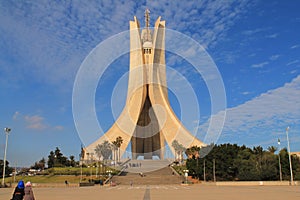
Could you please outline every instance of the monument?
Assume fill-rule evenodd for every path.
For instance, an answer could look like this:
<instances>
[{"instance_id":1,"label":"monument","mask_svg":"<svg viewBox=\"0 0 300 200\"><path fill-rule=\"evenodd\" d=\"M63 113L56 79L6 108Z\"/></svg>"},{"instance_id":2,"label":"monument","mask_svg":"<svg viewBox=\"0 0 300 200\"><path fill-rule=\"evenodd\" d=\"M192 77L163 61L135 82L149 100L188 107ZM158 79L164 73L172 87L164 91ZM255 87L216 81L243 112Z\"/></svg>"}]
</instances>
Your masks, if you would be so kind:
<instances>
[{"instance_id":1,"label":"monument","mask_svg":"<svg viewBox=\"0 0 300 200\"><path fill-rule=\"evenodd\" d=\"M165 21L161 21L161 16L155 21L154 29L150 28L150 12L146 8L145 15L145 28L140 31L140 24L135 16L134 21L130 21L130 62L127 97L125 106L119 117L108 131L100 138L85 148L84 160L96 159L93 155L97 145L107 141L111 143L118 137L122 137L123 142L120 147L121 155L125 152L129 144L131 143L132 159L137 159L140 155L146 159L152 159L154 155L160 159L164 159L165 148L167 144L174 154L174 150L171 143L175 140L187 148L196 145L200 147L206 145L193 136L183 125L177 117L171 107L168 98L168 92L166 78L165 51Z\"/></svg>"}]
</instances>

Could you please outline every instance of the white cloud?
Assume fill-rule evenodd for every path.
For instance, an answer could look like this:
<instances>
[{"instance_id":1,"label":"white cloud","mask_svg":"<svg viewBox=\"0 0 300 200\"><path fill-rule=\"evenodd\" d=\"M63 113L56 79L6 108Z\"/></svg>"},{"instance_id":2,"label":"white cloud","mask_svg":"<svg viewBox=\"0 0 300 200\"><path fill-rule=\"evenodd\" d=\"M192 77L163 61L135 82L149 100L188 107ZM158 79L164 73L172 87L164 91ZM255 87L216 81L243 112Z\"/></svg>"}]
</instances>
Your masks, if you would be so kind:
<instances>
[{"instance_id":1,"label":"white cloud","mask_svg":"<svg viewBox=\"0 0 300 200\"><path fill-rule=\"evenodd\" d=\"M57 126L55 126L54 129L60 131L64 129L64 127L59 125Z\"/></svg>"},{"instance_id":2,"label":"white cloud","mask_svg":"<svg viewBox=\"0 0 300 200\"><path fill-rule=\"evenodd\" d=\"M244 95L247 95L252 93L248 91L247 91L241 93Z\"/></svg>"},{"instance_id":3,"label":"white cloud","mask_svg":"<svg viewBox=\"0 0 300 200\"><path fill-rule=\"evenodd\" d=\"M252 68L260 68L265 67L263 66L270 64L268 63L270 62L266 61L264 62L263 62L256 64L251 65Z\"/></svg>"},{"instance_id":4,"label":"white cloud","mask_svg":"<svg viewBox=\"0 0 300 200\"><path fill-rule=\"evenodd\" d=\"M17 112L14 114L14 118L16 115L16 119L19 118L25 121L25 127L28 129L39 131L50 129L53 129L57 131L60 131L64 129L64 127L60 125L53 126L48 123L45 119L45 118L38 114L34 115L24 115L19 112Z\"/></svg>"},{"instance_id":5,"label":"white cloud","mask_svg":"<svg viewBox=\"0 0 300 200\"><path fill-rule=\"evenodd\" d=\"M249 6L251 6L251 1L237 1L233 2L220 0L214 1L170 1L164 0L162 1L151 1L147 2L147 7L149 7L153 14L154 20L159 14L167 23L167 28L173 29L181 32L186 34L200 42L204 47L210 47L215 45L219 41L225 38L227 32L234 23L236 19L238 19L241 14L248 11Z\"/></svg>"},{"instance_id":6,"label":"white cloud","mask_svg":"<svg viewBox=\"0 0 300 200\"><path fill-rule=\"evenodd\" d=\"M247 36L251 36L257 33L259 33L264 31L266 30L262 28L259 28L251 30L246 30L242 32L242 34Z\"/></svg>"},{"instance_id":7,"label":"white cloud","mask_svg":"<svg viewBox=\"0 0 300 200\"><path fill-rule=\"evenodd\" d=\"M228 136L234 133L234 138L241 136L245 140L255 137L257 141L261 137L269 138L265 133L266 129L272 138L271 133L276 133L281 128L291 124L299 124L300 122L300 101L300 75L288 83L283 86L273 90L269 90L268 92L264 93L257 97L240 105L226 110L226 119L223 131L224 134ZM209 120L198 128L201 132L208 126ZM262 132L257 130L265 130Z\"/></svg>"},{"instance_id":8,"label":"white cloud","mask_svg":"<svg viewBox=\"0 0 300 200\"><path fill-rule=\"evenodd\" d=\"M277 60L280 56L279 54L276 54L271 56L270 55L269 60L273 61Z\"/></svg>"},{"instance_id":9,"label":"white cloud","mask_svg":"<svg viewBox=\"0 0 300 200\"><path fill-rule=\"evenodd\" d=\"M253 54L249 54L248 57L254 57L258 54L255 53L251 53Z\"/></svg>"},{"instance_id":10,"label":"white cloud","mask_svg":"<svg viewBox=\"0 0 300 200\"><path fill-rule=\"evenodd\" d=\"M233 2L220 0L216 1L199 2L195 1L149 1L145 4L134 1L116 1L109 2L105 1L97 2L90 1L86 2L73 1L68 4L41 1L35 2L20 2L16 5L9 2L0 6L0 19L1 45L0 53L22 61L20 64L12 65L7 61L3 63L9 71L5 76L10 75L12 78L18 76L22 77L27 76L31 76L40 81L59 86L73 83L74 78L78 68L85 57L97 44L109 37L120 32L128 30L129 26L129 20L132 20L134 15L137 15L143 28L144 18L144 10L146 6L151 10L151 25L158 16L162 16L162 20L166 20L168 28L177 30L189 35L200 42L203 46L212 46L225 37L227 32L241 13L245 13L251 3L248 1L237 1ZM190 33L195 31L195 35Z\"/></svg>"},{"instance_id":11,"label":"white cloud","mask_svg":"<svg viewBox=\"0 0 300 200\"><path fill-rule=\"evenodd\" d=\"M285 65L288 66L298 63L299 63L299 60L294 60L290 62Z\"/></svg>"},{"instance_id":12,"label":"white cloud","mask_svg":"<svg viewBox=\"0 0 300 200\"><path fill-rule=\"evenodd\" d=\"M43 130L47 128L48 127L44 122L44 118L38 115L32 115L34 116L27 115L25 116L24 117L26 124L27 122L26 128L37 130Z\"/></svg>"},{"instance_id":13,"label":"white cloud","mask_svg":"<svg viewBox=\"0 0 300 200\"><path fill-rule=\"evenodd\" d=\"M20 115L20 112L18 111L16 111L13 116L13 120L17 120Z\"/></svg>"},{"instance_id":14,"label":"white cloud","mask_svg":"<svg viewBox=\"0 0 300 200\"><path fill-rule=\"evenodd\" d=\"M266 38L270 38L273 39L277 38L279 34L277 33L273 33L275 34L267 35Z\"/></svg>"},{"instance_id":15,"label":"white cloud","mask_svg":"<svg viewBox=\"0 0 300 200\"><path fill-rule=\"evenodd\" d=\"M45 122L45 118L39 115L23 115L21 112L17 111L16 111L13 116L12 119L15 120L20 120L25 122L25 127L29 129L39 130L43 130L49 127Z\"/></svg>"},{"instance_id":16,"label":"white cloud","mask_svg":"<svg viewBox=\"0 0 300 200\"><path fill-rule=\"evenodd\" d=\"M293 70L289 73L291 74L295 74L299 71L296 70Z\"/></svg>"},{"instance_id":17,"label":"white cloud","mask_svg":"<svg viewBox=\"0 0 300 200\"><path fill-rule=\"evenodd\" d=\"M69 5L52 2L26 2L13 5L8 3L6 6L0 7L0 26L2 29L1 34L6 46L2 46L2 50L9 52L8 55L12 56L24 61L22 64L10 66L10 63L3 63L11 68L11 76L16 76L15 72L21 72L22 76L29 75L40 81L60 85L64 83L72 84L77 70L83 60L90 50L94 47L101 41L109 36L128 29L128 18L121 16L128 13L128 9L132 9L133 5L127 3L108 3L86 2L88 3L80 2L74 2ZM26 74L20 68L26 68ZM134 16L132 14L127 16Z\"/></svg>"},{"instance_id":18,"label":"white cloud","mask_svg":"<svg viewBox=\"0 0 300 200\"><path fill-rule=\"evenodd\" d=\"M294 45L289 48L293 49L298 48L300 47L300 45Z\"/></svg>"}]
</instances>

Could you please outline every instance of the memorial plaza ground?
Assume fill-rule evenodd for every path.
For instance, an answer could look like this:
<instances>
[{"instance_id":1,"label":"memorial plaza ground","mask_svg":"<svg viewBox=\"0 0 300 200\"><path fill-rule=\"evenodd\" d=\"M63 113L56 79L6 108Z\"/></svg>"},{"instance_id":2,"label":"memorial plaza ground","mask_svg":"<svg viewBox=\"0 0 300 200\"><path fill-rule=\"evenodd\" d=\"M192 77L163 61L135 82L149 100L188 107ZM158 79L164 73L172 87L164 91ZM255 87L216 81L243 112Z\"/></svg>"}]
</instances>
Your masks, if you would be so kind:
<instances>
[{"instance_id":1,"label":"memorial plaza ground","mask_svg":"<svg viewBox=\"0 0 300 200\"><path fill-rule=\"evenodd\" d=\"M194 185L161 185L157 186L153 185L149 186L141 186L135 185L131 186L125 185L121 185L113 187L108 186L76 187L59 187L37 188L33 188L35 196L37 200L65 200L69 199L76 200L97 200L101 199L116 200L128 199L137 200L166 200L170 199L175 200L199 199L212 200L216 199L229 200L296 200L300 199L300 186L227 186L205 185L198 184ZM10 199L14 188L0 188L0 199L6 200Z\"/></svg>"}]
</instances>

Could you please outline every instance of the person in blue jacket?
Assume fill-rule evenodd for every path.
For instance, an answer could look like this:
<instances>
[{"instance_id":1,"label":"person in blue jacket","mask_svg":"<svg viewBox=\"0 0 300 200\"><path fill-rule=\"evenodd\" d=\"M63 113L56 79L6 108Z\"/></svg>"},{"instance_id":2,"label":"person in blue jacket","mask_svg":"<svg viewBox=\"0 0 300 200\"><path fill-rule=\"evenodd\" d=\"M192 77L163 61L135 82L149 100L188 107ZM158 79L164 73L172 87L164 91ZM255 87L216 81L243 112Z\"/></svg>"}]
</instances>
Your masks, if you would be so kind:
<instances>
[{"instance_id":1,"label":"person in blue jacket","mask_svg":"<svg viewBox=\"0 0 300 200\"><path fill-rule=\"evenodd\" d=\"M13 196L11 200L23 200L24 194L25 194L24 191L24 183L21 179L21 181L19 181L17 186L16 187L14 191Z\"/></svg>"}]
</instances>

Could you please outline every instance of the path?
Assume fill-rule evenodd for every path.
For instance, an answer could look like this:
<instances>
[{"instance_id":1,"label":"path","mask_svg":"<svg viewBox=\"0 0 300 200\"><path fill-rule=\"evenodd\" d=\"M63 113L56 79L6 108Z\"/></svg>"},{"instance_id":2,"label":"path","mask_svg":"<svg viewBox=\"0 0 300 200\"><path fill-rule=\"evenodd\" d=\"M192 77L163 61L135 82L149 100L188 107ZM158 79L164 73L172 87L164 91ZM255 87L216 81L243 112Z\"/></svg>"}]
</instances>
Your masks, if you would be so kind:
<instances>
[{"instance_id":1,"label":"path","mask_svg":"<svg viewBox=\"0 0 300 200\"><path fill-rule=\"evenodd\" d=\"M197 185L187 186L175 185L143 186L125 186L105 187L100 188L100 186L80 188L33 188L36 198L42 200L54 200L52 199L61 200L82 200L84 199L93 200L104 198L112 200L128 199L133 200L157 200L170 199L174 200L193 199L206 199L241 200L265 200L300 199L300 186L211 186ZM0 199L10 199L13 188L2 188L0 191Z\"/></svg>"}]
</instances>

